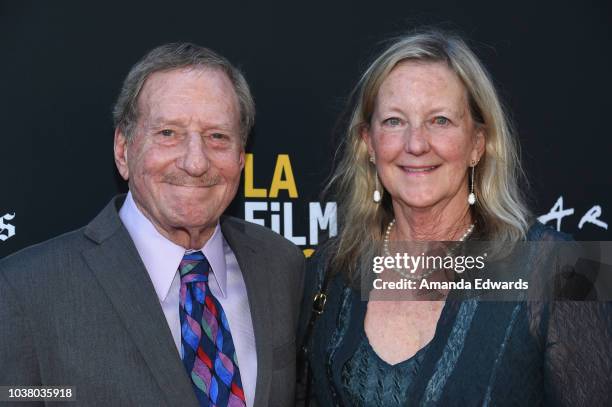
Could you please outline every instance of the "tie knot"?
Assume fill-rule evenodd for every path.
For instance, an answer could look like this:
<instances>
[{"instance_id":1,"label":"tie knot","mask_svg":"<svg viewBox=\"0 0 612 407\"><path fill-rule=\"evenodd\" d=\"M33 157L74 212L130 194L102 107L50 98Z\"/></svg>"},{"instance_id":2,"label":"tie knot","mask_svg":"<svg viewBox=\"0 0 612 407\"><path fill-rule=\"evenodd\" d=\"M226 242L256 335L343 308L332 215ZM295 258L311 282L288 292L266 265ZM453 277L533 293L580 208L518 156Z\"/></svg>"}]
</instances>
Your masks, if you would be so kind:
<instances>
[{"instance_id":1,"label":"tie knot","mask_svg":"<svg viewBox=\"0 0 612 407\"><path fill-rule=\"evenodd\" d=\"M198 281L207 281L210 268L209 262L201 251L186 253L185 254L180 263L179 270L182 282L184 283Z\"/></svg>"}]
</instances>

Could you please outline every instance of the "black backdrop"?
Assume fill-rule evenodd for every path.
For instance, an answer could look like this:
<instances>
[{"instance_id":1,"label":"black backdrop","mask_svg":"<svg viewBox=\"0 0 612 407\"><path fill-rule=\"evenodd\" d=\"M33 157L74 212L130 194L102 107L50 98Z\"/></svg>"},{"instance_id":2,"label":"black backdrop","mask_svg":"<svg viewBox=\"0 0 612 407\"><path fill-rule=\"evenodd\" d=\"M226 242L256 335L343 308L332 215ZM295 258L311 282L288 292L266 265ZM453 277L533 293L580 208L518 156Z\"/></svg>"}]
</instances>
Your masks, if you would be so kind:
<instances>
[{"instance_id":1,"label":"black backdrop","mask_svg":"<svg viewBox=\"0 0 612 407\"><path fill-rule=\"evenodd\" d=\"M2 119L0 145L0 258L21 248L86 224L116 192L127 190L115 171L112 155L113 131L110 110L125 74L134 63L150 48L168 41L191 41L213 48L243 68L257 100L257 124L246 152L253 153L253 184L243 185L229 212L237 216L254 218L291 236L305 248L313 247L317 229L317 209L333 211L333 204L320 203L319 192L328 173L333 152L332 129L353 84L385 38L423 24L438 24L465 34L492 73L499 90L516 123L531 184L532 207L539 216L548 213L561 197L567 215L560 219L560 229L582 240L611 240L607 224L612 221L612 199L610 171L612 91L611 2L577 2L573 6L551 2L509 2L401 1L280 2L276 4L225 2L149 2L0 2L0 115ZM277 197L269 197L276 166L281 188ZM266 193L244 193L248 186L267 189ZM599 220L580 222L588 212L596 214ZM292 174L298 197L288 194Z\"/></svg>"}]
</instances>

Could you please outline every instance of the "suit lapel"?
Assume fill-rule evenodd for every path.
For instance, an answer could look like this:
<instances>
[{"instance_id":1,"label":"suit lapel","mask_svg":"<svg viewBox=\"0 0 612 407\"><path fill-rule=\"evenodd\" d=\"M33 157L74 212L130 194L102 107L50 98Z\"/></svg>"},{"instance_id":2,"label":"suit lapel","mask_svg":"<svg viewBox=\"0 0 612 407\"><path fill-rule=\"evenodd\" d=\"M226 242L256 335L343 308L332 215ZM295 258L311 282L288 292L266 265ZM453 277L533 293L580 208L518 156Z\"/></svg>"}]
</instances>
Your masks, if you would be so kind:
<instances>
[{"instance_id":1,"label":"suit lapel","mask_svg":"<svg viewBox=\"0 0 612 407\"><path fill-rule=\"evenodd\" d=\"M84 258L107 295L158 384L165 394L169 405L198 405L192 387L176 349L171 333L148 274L127 231L123 226L117 214L117 206L122 202L118 198L107 206L102 212L86 229L85 234L98 245L83 252Z\"/></svg>"},{"instance_id":2,"label":"suit lapel","mask_svg":"<svg viewBox=\"0 0 612 407\"><path fill-rule=\"evenodd\" d=\"M269 275L266 271L268 260L256 251L257 241L253 238L246 235L243 227L239 222L234 222L229 218L221 218L221 225L223 234L235 255L242 273L246 287L253 326L257 356L257 376L254 406L267 406L268 404L273 364L272 356L273 344L271 340L272 330L272 323L270 311L271 304L271 295L269 291Z\"/></svg>"}]
</instances>

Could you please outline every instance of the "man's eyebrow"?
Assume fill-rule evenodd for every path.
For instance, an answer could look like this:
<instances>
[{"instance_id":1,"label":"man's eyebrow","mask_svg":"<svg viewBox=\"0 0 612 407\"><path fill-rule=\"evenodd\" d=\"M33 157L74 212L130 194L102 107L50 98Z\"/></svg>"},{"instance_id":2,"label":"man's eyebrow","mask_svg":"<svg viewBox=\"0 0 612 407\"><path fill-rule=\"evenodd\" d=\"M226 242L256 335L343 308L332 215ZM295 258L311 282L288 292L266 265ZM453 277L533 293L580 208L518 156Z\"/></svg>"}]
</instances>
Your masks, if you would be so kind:
<instances>
[{"instance_id":1,"label":"man's eyebrow","mask_svg":"<svg viewBox=\"0 0 612 407\"><path fill-rule=\"evenodd\" d=\"M151 127L159 127L163 125L171 125L180 126L185 125L185 120L178 118L160 117L155 119L150 122Z\"/></svg>"}]
</instances>

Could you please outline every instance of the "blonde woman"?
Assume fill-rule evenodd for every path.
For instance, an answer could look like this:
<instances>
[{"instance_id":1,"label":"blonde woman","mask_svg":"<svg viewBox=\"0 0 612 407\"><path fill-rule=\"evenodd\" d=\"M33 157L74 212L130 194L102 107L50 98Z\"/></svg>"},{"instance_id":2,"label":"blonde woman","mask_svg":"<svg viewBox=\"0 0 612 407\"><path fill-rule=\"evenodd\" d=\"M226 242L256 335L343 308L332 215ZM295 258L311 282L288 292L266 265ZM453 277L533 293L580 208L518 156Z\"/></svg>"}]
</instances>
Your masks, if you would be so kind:
<instances>
[{"instance_id":1,"label":"blonde woman","mask_svg":"<svg viewBox=\"0 0 612 407\"><path fill-rule=\"evenodd\" d=\"M487 71L462 39L434 30L397 38L366 70L353 93L354 105L341 155L329 186L339 205L340 234L315 255L307 273L300 330L312 374L309 395L319 406L482 405L599 405L611 390L607 375L610 369L610 318L606 316L605 305L594 304L577 319L572 307L531 306L528 302L428 301L419 301L415 295L411 301L362 300L359 281L372 272L372 257L386 253L393 242L487 240L502 248L521 241L568 240L565 236L534 221L521 195L522 176L516 141ZM427 270L421 269L414 277L425 277ZM590 335L578 336L590 328Z\"/></svg>"}]
</instances>

